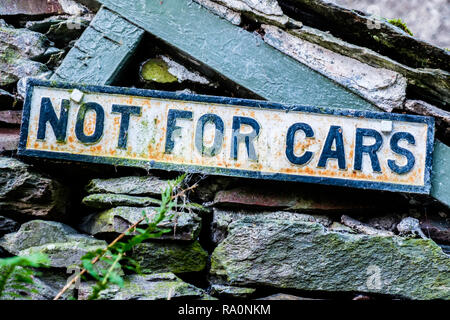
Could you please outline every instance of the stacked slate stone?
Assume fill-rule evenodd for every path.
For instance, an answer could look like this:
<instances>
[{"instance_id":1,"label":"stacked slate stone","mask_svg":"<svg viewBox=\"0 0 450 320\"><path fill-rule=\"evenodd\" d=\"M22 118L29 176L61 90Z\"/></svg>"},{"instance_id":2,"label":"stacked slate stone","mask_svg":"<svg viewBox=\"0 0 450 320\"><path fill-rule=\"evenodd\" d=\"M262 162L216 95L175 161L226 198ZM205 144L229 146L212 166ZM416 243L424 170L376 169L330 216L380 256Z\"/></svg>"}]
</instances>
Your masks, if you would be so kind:
<instances>
[{"instance_id":1,"label":"stacked slate stone","mask_svg":"<svg viewBox=\"0 0 450 320\"><path fill-rule=\"evenodd\" d=\"M273 182L211 176L206 178L160 225L172 231L136 247L132 256L141 266L143 274L124 274L124 288L111 286L101 294L101 299L273 299L284 300L345 298L352 299L450 299L450 208L430 197L335 188L294 183ZM75 68L58 68L67 52L83 47L84 43L76 42L85 29L96 34L117 31L101 29L100 18L86 29L99 7L97 0L51 1L52 7L33 6L40 0L22 1L13 9L0 0L0 258L41 252L50 257L50 268L42 269L36 279L38 293L24 293L24 298L52 299L80 267L80 258L87 252L102 248L142 217L143 212L152 216L161 202L160 193L167 185L166 175L134 169L87 166L24 158L19 160L16 155L25 77L33 77L98 84L107 84L225 96L255 98L254 92L239 83L240 77L248 76L240 70L214 68L190 59L186 54L131 25L135 38L129 37L131 53L118 52L129 59L127 66L113 79L114 70L104 69L99 82ZM381 110L432 116L436 119L438 141L436 148L447 153L449 142L449 52L414 38L387 22L319 0L232 0L195 0L196 4L255 36L255 41L280 51L284 59L293 59L341 85ZM87 299L94 283L84 281L65 292L63 299ZM450 172L449 159L445 157L434 174L444 176ZM76 63L81 69L89 65L89 59L85 59ZM440 190L440 196L448 199L448 190ZM74 67L69 54L65 64ZM285 102L292 103L292 94ZM262 94L256 98L271 98Z\"/></svg>"}]
</instances>

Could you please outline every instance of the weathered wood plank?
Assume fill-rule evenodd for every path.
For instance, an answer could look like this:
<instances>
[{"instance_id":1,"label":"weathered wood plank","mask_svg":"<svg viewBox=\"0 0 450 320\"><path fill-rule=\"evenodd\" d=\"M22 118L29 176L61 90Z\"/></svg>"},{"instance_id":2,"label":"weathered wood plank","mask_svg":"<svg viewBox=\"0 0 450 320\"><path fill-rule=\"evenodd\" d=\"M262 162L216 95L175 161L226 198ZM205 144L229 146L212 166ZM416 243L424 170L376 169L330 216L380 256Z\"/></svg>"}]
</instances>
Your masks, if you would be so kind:
<instances>
[{"instance_id":1,"label":"weathered wood plank","mask_svg":"<svg viewBox=\"0 0 450 320\"><path fill-rule=\"evenodd\" d=\"M67 55L60 67L56 71L51 80L92 84L103 85L111 84L114 79L128 59L133 54L139 43L144 33L144 31L111 11L103 8L98 13L90 25Z\"/></svg>"},{"instance_id":2,"label":"weathered wood plank","mask_svg":"<svg viewBox=\"0 0 450 320\"><path fill-rule=\"evenodd\" d=\"M110 9L118 13L147 31L198 61L208 66L232 81L266 99L277 102L340 108L365 109L376 109L373 105L360 97L313 70L289 57L263 42L261 38L220 18L195 2L175 0L156 1L152 0L132 1L121 1L103 0L99 1Z\"/></svg>"}]
</instances>

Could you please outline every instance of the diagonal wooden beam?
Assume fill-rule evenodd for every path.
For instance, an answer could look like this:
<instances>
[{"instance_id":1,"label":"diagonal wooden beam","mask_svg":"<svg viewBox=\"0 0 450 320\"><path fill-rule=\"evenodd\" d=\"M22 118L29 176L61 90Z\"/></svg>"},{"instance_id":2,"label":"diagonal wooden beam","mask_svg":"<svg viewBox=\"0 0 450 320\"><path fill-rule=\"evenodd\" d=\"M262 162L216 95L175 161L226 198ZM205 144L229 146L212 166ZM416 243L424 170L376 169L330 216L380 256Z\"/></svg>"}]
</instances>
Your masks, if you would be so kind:
<instances>
[{"instance_id":1,"label":"diagonal wooden beam","mask_svg":"<svg viewBox=\"0 0 450 320\"><path fill-rule=\"evenodd\" d=\"M50 80L102 85L111 84L126 62L136 49L144 33L144 31L108 9L102 8L97 14L91 24L85 31L68 54L61 65L56 71Z\"/></svg>"},{"instance_id":2,"label":"diagonal wooden beam","mask_svg":"<svg viewBox=\"0 0 450 320\"><path fill-rule=\"evenodd\" d=\"M129 1L121 0L100 0L102 4L121 15L130 21L198 61L206 65L237 84L246 88L265 99L285 103L294 103L308 105L340 108L345 107L356 109L376 109L372 104L337 84L331 80L264 43L261 38L219 17L195 2L182 0L166 0L162 1L148 0Z\"/></svg>"}]
</instances>

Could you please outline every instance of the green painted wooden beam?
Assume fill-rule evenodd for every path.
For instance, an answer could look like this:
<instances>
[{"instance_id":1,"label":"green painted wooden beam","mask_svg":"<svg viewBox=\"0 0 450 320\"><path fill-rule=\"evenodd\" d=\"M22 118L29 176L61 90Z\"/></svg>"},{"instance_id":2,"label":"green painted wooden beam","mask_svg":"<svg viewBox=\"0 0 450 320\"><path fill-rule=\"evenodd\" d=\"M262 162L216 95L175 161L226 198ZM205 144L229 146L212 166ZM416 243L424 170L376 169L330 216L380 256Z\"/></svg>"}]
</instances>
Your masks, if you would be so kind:
<instances>
[{"instance_id":1,"label":"green painted wooden beam","mask_svg":"<svg viewBox=\"0 0 450 320\"><path fill-rule=\"evenodd\" d=\"M177 0L166 0L162 1L148 0L133 1L117 0L100 0L102 4L121 15L130 21L198 61L213 69L220 74L241 86L268 100L289 103L339 108L368 109L375 108L372 104L322 75L289 57L263 42L261 38L219 17L193 1Z\"/></svg>"},{"instance_id":2,"label":"green painted wooden beam","mask_svg":"<svg viewBox=\"0 0 450 320\"><path fill-rule=\"evenodd\" d=\"M435 148L433 155L432 185L431 194L432 196L449 207L450 207L450 147L441 142L436 140L434 148Z\"/></svg>"},{"instance_id":3,"label":"green painted wooden beam","mask_svg":"<svg viewBox=\"0 0 450 320\"><path fill-rule=\"evenodd\" d=\"M144 31L116 14L107 9L102 8L74 46L69 52L61 65L56 71L51 80L101 85L111 84L128 59L134 52L138 45L144 33Z\"/></svg>"}]
</instances>

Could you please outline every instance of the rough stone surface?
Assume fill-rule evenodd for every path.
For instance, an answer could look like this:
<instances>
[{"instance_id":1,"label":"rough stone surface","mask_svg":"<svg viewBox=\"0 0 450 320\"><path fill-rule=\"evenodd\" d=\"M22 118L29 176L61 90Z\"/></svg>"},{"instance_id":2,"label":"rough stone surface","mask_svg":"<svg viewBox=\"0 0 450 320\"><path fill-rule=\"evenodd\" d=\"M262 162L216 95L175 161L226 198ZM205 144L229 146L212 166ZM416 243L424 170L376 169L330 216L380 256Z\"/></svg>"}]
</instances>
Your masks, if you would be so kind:
<instances>
[{"instance_id":1,"label":"rough stone surface","mask_svg":"<svg viewBox=\"0 0 450 320\"><path fill-rule=\"evenodd\" d=\"M18 110L7 110L5 111L0 111L0 125L20 126L22 114L22 111Z\"/></svg>"},{"instance_id":2,"label":"rough stone surface","mask_svg":"<svg viewBox=\"0 0 450 320\"><path fill-rule=\"evenodd\" d=\"M17 150L19 144L20 136L20 129L18 128L0 128L0 153L7 151L13 151ZM1 177L0 180L1 182Z\"/></svg>"},{"instance_id":3,"label":"rough stone surface","mask_svg":"<svg viewBox=\"0 0 450 320\"><path fill-rule=\"evenodd\" d=\"M397 229L400 235L405 235L405 236L409 235L413 235L413 236L417 235L423 238L423 239L427 239L427 238L422 231L420 227L420 223L418 219L410 217L405 217L407 218L402 219L398 225L397 224Z\"/></svg>"},{"instance_id":4,"label":"rough stone surface","mask_svg":"<svg viewBox=\"0 0 450 320\"><path fill-rule=\"evenodd\" d=\"M450 16L450 7L447 0L429 0L425 1L419 0L399 0L395 1L389 0L377 0L375 3L371 0L334 0L338 4L353 9L359 10L384 17L388 19L394 19L401 18L416 36L424 40L433 43L438 46L446 48L450 47L450 25L448 22L448 16Z\"/></svg>"},{"instance_id":5,"label":"rough stone surface","mask_svg":"<svg viewBox=\"0 0 450 320\"><path fill-rule=\"evenodd\" d=\"M44 57L51 44L47 38L42 34L25 29L16 29L8 27L0 27L0 86L4 86L13 84L23 77L38 76L49 72L47 66L34 60L40 59Z\"/></svg>"},{"instance_id":6,"label":"rough stone surface","mask_svg":"<svg viewBox=\"0 0 450 320\"><path fill-rule=\"evenodd\" d=\"M15 1L7 0L0 0L0 15L16 15L20 14L33 15L37 15L58 13L62 13L63 10L58 0L13 0Z\"/></svg>"},{"instance_id":7,"label":"rough stone surface","mask_svg":"<svg viewBox=\"0 0 450 320\"><path fill-rule=\"evenodd\" d=\"M407 78L408 84L415 93L417 95L439 104L450 105L450 73L439 69L419 68L412 68L380 54L368 48L352 44L335 37L328 32L324 32L304 25L302 28L288 31L295 36L345 56L352 58L376 68L383 68L395 71Z\"/></svg>"},{"instance_id":8,"label":"rough stone surface","mask_svg":"<svg viewBox=\"0 0 450 320\"><path fill-rule=\"evenodd\" d=\"M309 300L317 300L315 299L300 297L288 294L280 293L277 294L274 294L266 297L257 299L258 300L266 300L285 301L289 301L294 300L292 301Z\"/></svg>"},{"instance_id":9,"label":"rough stone surface","mask_svg":"<svg viewBox=\"0 0 450 320\"><path fill-rule=\"evenodd\" d=\"M69 16L67 19L51 25L45 34L50 40L61 46L67 45L71 40L77 40L88 26L91 20L89 17L78 17L74 18Z\"/></svg>"},{"instance_id":10,"label":"rough stone surface","mask_svg":"<svg viewBox=\"0 0 450 320\"><path fill-rule=\"evenodd\" d=\"M188 299L200 299L206 295L204 291L189 284L184 282L172 273L157 273L149 275L132 275L124 277L124 288L113 285L101 293L100 300L174 300L183 298ZM87 300L92 291L91 283L83 283L78 292L78 300Z\"/></svg>"},{"instance_id":11,"label":"rough stone surface","mask_svg":"<svg viewBox=\"0 0 450 320\"><path fill-rule=\"evenodd\" d=\"M210 288L210 294L213 296L226 299L229 298L248 299L251 295L255 293L256 289L252 288L236 287L224 285L216 284L212 284Z\"/></svg>"},{"instance_id":12,"label":"rough stone surface","mask_svg":"<svg viewBox=\"0 0 450 320\"><path fill-rule=\"evenodd\" d=\"M23 285L28 289L26 290L20 290L8 288L6 292L13 293L20 295L20 297L16 297L8 296L7 299L10 300L52 300L57 294L64 286L66 284L67 278L66 276L56 271L56 269L42 269L38 271L40 272L39 276L35 276L33 280L34 281L33 285L27 284ZM73 288L68 290L62 295L61 300L75 299L75 292Z\"/></svg>"},{"instance_id":13,"label":"rough stone surface","mask_svg":"<svg viewBox=\"0 0 450 320\"><path fill-rule=\"evenodd\" d=\"M137 245L134 250L132 256L140 265L143 273L164 272L182 273L191 272L196 272L201 271L205 268L208 257L207 253L201 246L198 241L190 243L174 243L150 242Z\"/></svg>"},{"instance_id":14,"label":"rough stone surface","mask_svg":"<svg viewBox=\"0 0 450 320\"><path fill-rule=\"evenodd\" d=\"M383 110L389 112L396 108L402 108L406 95L406 79L401 75L390 70L371 67L356 60L336 53L312 43L305 41L286 32L274 26L264 25L262 27L265 33L263 38L265 42L309 67L333 80L371 102Z\"/></svg>"},{"instance_id":15,"label":"rough stone surface","mask_svg":"<svg viewBox=\"0 0 450 320\"><path fill-rule=\"evenodd\" d=\"M450 224L449 220L441 220L427 219L420 222L420 226L425 235L429 236L429 237L437 242L446 244L450 244Z\"/></svg>"},{"instance_id":16,"label":"rough stone surface","mask_svg":"<svg viewBox=\"0 0 450 320\"><path fill-rule=\"evenodd\" d=\"M341 223L360 233L375 236L394 236L394 233L390 231L383 230L377 229L362 223L359 221L348 216L344 215L341 218Z\"/></svg>"},{"instance_id":17,"label":"rough stone surface","mask_svg":"<svg viewBox=\"0 0 450 320\"><path fill-rule=\"evenodd\" d=\"M397 224L401 221L401 217L399 215L395 214L391 214L389 215L380 216L372 217L366 217L365 221L365 224L377 229L382 229L390 231L392 231L396 230L396 228Z\"/></svg>"},{"instance_id":18,"label":"rough stone surface","mask_svg":"<svg viewBox=\"0 0 450 320\"><path fill-rule=\"evenodd\" d=\"M210 205L225 207L240 207L244 206L253 208L258 207L265 207L278 208L303 211L327 211L331 212L342 211L361 211L375 208L380 206L379 197L373 196L365 196L360 193L356 196L345 192L334 191L333 193L328 192L324 189L309 187L307 188L299 187L295 189L287 187L278 186L274 188L270 187L244 186L228 190L223 190L216 193L214 200Z\"/></svg>"},{"instance_id":19,"label":"rough stone surface","mask_svg":"<svg viewBox=\"0 0 450 320\"><path fill-rule=\"evenodd\" d=\"M241 23L241 17L240 13L234 11L224 6L210 0L193 0L196 2L200 4L217 15L227 20L233 24L236 25L240 25Z\"/></svg>"},{"instance_id":20,"label":"rough stone surface","mask_svg":"<svg viewBox=\"0 0 450 320\"><path fill-rule=\"evenodd\" d=\"M218 209L214 209L213 218L211 226L211 239L214 244L218 244L225 239L228 233L228 228L231 223L245 217L250 217L256 219L260 218L269 219L280 219L288 221L306 221L319 223L325 226L329 226L332 224L332 220L325 216L313 215L280 211L276 212L260 212L238 211L227 211Z\"/></svg>"},{"instance_id":21,"label":"rough stone surface","mask_svg":"<svg viewBox=\"0 0 450 320\"><path fill-rule=\"evenodd\" d=\"M20 226L17 222L13 220L6 217L0 216L0 236L4 235L5 234L14 232L18 230Z\"/></svg>"},{"instance_id":22,"label":"rough stone surface","mask_svg":"<svg viewBox=\"0 0 450 320\"><path fill-rule=\"evenodd\" d=\"M211 266L211 275L231 285L247 286L261 285L292 289L343 292L378 293L413 299L450 299L450 258L432 240L414 239L407 239L399 237L384 237L331 232L317 223L268 219L244 218L230 225L228 237L213 251Z\"/></svg>"},{"instance_id":23,"label":"rough stone surface","mask_svg":"<svg viewBox=\"0 0 450 320\"><path fill-rule=\"evenodd\" d=\"M149 197L132 196L121 194L106 193L104 194L92 194L87 196L83 198L82 202L85 206L98 209L105 209L112 208L120 206L126 206L141 207L154 206L158 205L162 202L157 199Z\"/></svg>"},{"instance_id":24,"label":"rough stone surface","mask_svg":"<svg viewBox=\"0 0 450 320\"><path fill-rule=\"evenodd\" d=\"M106 247L106 242L94 238L89 236L80 234L75 230L69 226L58 222L38 220L33 220L22 225L17 232L7 234L0 239L0 246L10 253L17 255L27 255L39 252L46 254L49 258L51 267L66 267L80 264L80 258L89 251L93 251Z\"/></svg>"},{"instance_id":25,"label":"rough stone surface","mask_svg":"<svg viewBox=\"0 0 450 320\"><path fill-rule=\"evenodd\" d=\"M167 181L158 178L154 176L143 176L141 177L135 176L126 177L107 179L92 179L85 189L89 193L113 193L117 194L140 195L159 195L166 189L168 185Z\"/></svg>"},{"instance_id":26,"label":"rough stone surface","mask_svg":"<svg viewBox=\"0 0 450 320\"><path fill-rule=\"evenodd\" d=\"M404 109L417 114L427 116L431 116L435 118L438 122L443 124L441 125L448 127L450 124L450 112L437 108L437 107L423 101L417 100L406 100L404 107ZM450 86L450 80L449 83Z\"/></svg>"},{"instance_id":27,"label":"rough stone surface","mask_svg":"<svg viewBox=\"0 0 450 320\"><path fill-rule=\"evenodd\" d=\"M80 15L86 13L87 9L83 6L72 0L13 0L15 1L7 0L0 0L0 15L28 15L32 16L35 15L56 14L60 14L65 13L73 15Z\"/></svg>"},{"instance_id":28,"label":"rough stone surface","mask_svg":"<svg viewBox=\"0 0 450 320\"><path fill-rule=\"evenodd\" d=\"M144 210L147 216L151 221L157 211L154 207L137 208L133 207L117 207L97 214L93 214L85 218L84 223L80 225L80 229L84 232L97 237L106 236L115 236L127 230L132 225L139 221L143 216L142 214ZM198 236L201 226L201 219L196 213L178 212L172 212L167 214L166 219L161 222L158 226L165 229L169 229L172 231L161 236L160 239L173 240L195 240ZM138 226L143 229L146 225L145 221Z\"/></svg>"},{"instance_id":29,"label":"rough stone surface","mask_svg":"<svg viewBox=\"0 0 450 320\"><path fill-rule=\"evenodd\" d=\"M212 0L223 5L233 10L238 12L242 12L250 15L254 17L259 20L280 25L284 25L288 23L289 19L283 12L278 3L277 0L256 0L258 1L250 0Z\"/></svg>"},{"instance_id":30,"label":"rough stone surface","mask_svg":"<svg viewBox=\"0 0 450 320\"><path fill-rule=\"evenodd\" d=\"M58 182L32 171L30 166L13 158L0 157L0 212L5 215L20 219L39 218L62 220L66 219L68 200L68 192L67 188Z\"/></svg>"},{"instance_id":31,"label":"rough stone surface","mask_svg":"<svg viewBox=\"0 0 450 320\"><path fill-rule=\"evenodd\" d=\"M41 253L47 255L50 260L49 266L56 268L67 268L71 266L77 266L81 265L81 258L86 254L100 249L104 249L107 245L106 242L94 239L90 239L87 243L78 241L70 241L62 243L53 243L32 247L19 251L17 255L24 256L31 255L37 253Z\"/></svg>"}]
</instances>

